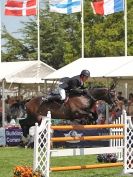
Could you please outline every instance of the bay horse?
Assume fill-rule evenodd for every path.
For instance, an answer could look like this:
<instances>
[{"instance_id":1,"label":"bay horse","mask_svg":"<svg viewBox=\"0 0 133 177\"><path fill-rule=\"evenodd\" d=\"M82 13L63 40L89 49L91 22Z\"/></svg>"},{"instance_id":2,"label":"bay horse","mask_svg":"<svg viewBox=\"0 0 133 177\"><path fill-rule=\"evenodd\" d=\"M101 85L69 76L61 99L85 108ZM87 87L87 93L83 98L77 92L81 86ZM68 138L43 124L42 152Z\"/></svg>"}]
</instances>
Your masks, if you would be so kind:
<instances>
[{"instance_id":1,"label":"bay horse","mask_svg":"<svg viewBox=\"0 0 133 177\"><path fill-rule=\"evenodd\" d=\"M78 95L69 95L69 97L63 103L59 101L49 101L47 102L43 101L41 95L40 97L36 97L27 102L25 106L26 108L27 114L27 118L19 121L23 132L23 136L26 137L29 133L29 129L31 126L35 126L36 121L40 124L42 119L42 116L47 116L47 112L50 111L52 116L52 119L63 119L70 120L72 121L76 119L81 120L82 118L85 119L97 119L95 114L92 109L96 101L101 100L103 100L110 105L114 105L116 98L114 91L114 90L107 88L95 88L91 89L86 89L86 94Z\"/></svg>"}]
</instances>

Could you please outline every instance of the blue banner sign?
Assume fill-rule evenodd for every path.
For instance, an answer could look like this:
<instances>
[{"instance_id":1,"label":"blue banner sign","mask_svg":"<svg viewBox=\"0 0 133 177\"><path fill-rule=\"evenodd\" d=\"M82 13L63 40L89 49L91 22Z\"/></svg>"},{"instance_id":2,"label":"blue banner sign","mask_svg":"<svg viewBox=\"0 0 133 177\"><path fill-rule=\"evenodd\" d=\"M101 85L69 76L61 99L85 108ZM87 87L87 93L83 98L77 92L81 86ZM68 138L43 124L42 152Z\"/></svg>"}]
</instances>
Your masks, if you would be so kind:
<instances>
[{"instance_id":1,"label":"blue banner sign","mask_svg":"<svg viewBox=\"0 0 133 177\"><path fill-rule=\"evenodd\" d=\"M6 137L6 144L10 146L14 146L19 145L22 135L22 129L18 127L9 127L11 128L7 128L5 131Z\"/></svg>"},{"instance_id":2,"label":"blue banner sign","mask_svg":"<svg viewBox=\"0 0 133 177\"><path fill-rule=\"evenodd\" d=\"M77 137L88 136L96 136L105 135L109 135L109 129L89 129L85 130L72 130L68 131L56 130L54 132L53 137L74 137L79 136ZM53 143L54 147L59 147L72 148L76 148L93 147L104 147L102 146L106 147L109 146L109 140L105 140L91 141L82 141L78 140L77 142L77 140L75 141L59 142L55 142Z\"/></svg>"}]
</instances>

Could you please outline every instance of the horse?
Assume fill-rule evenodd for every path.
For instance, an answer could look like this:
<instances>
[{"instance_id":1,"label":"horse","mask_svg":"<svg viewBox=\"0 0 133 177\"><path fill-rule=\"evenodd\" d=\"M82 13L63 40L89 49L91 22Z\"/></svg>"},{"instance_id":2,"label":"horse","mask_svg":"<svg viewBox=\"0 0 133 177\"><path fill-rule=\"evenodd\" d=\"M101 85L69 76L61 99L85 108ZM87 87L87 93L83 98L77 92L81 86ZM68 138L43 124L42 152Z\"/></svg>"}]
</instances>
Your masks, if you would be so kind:
<instances>
[{"instance_id":1,"label":"horse","mask_svg":"<svg viewBox=\"0 0 133 177\"><path fill-rule=\"evenodd\" d=\"M113 89L105 88L94 88L92 89L86 89L86 93L78 95L70 94L63 103L60 101L47 101L49 102L43 101L43 100L41 96L35 97L25 104L27 114L27 118L19 122L23 132L23 136L26 137L29 133L29 129L31 126L35 126L36 122L40 124L42 119L42 116L47 116L47 112L50 111L52 116L52 119L62 119L74 121L76 119L80 120L85 119L89 119L87 120L93 119L97 119L95 114L93 110L93 107L98 100L103 100L109 104L110 105L114 106L114 105L116 98L115 93Z\"/></svg>"}]
</instances>

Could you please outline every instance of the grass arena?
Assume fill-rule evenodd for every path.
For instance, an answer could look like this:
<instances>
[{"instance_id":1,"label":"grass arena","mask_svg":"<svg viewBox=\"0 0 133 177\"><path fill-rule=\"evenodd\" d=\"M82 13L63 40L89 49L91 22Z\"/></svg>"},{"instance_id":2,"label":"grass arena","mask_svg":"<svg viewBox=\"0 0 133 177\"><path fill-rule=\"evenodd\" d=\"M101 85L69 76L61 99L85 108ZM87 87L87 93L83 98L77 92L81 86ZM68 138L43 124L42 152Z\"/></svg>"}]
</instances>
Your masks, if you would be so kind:
<instances>
[{"instance_id":1,"label":"grass arena","mask_svg":"<svg viewBox=\"0 0 133 177\"><path fill-rule=\"evenodd\" d=\"M0 150L1 157L0 158L0 167L1 171L0 173L0 177L13 177L13 170L16 165L23 165L32 166L33 164L33 149L27 149L15 147L4 147L6 148L1 147ZM127 177L130 175L123 175L123 167L114 167L110 168L92 169L81 170L65 171L50 173L50 177L98 177L104 177L102 176L109 177ZM70 161L70 157L52 157L51 160L51 165L54 166L61 166L62 164L65 166L70 166L74 164L76 165L93 164L100 164L97 162L96 155L89 155L87 156L81 156L71 157L71 159Z\"/></svg>"}]
</instances>

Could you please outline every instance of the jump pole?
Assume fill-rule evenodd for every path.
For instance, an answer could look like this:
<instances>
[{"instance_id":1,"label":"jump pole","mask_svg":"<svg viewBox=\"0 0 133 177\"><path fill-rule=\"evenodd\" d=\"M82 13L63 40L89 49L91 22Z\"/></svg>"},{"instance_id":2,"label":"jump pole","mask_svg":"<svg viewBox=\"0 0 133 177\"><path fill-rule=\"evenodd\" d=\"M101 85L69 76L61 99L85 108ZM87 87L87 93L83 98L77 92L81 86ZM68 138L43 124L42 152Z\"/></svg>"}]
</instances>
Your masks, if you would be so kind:
<instances>
[{"instance_id":1,"label":"jump pole","mask_svg":"<svg viewBox=\"0 0 133 177\"><path fill-rule=\"evenodd\" d=\"M51 138L51 141L54 142L58 142L73 141L77 140L84 141L90 141L88 140L93 141L101 140L110 139L123 139L124 137L124 135L105 135L103 136L90 136L76 137L59 137Z\"/></svg>"},{"instance_id":2,"label":"jump pole","mask_svg":"<svg viewBox=\"0 0 133 177\"><path fill-rule=\"evenodd\" d=\"M51 126L51 129L54 130L77 130L92 129L96 129L111 128L124 128L124 124L104 124L100 125L65 125L55 126Z\"/></svg>"},{"instance_id":3,"label":"jump pole","mask_svg":"<svg viewBox=\"0 0 133 177\"><path fill-rule=\"evenodd\" d=\"M117 167L123 166L123 162L118 162L116 163L107 163L101 164L87 165L76 166L72 166L58 167L54 167L50 168L50 171L54 172L59 171L66 171L75 170L90 169L102 168Z\"/></svg>"}]
</instances>

